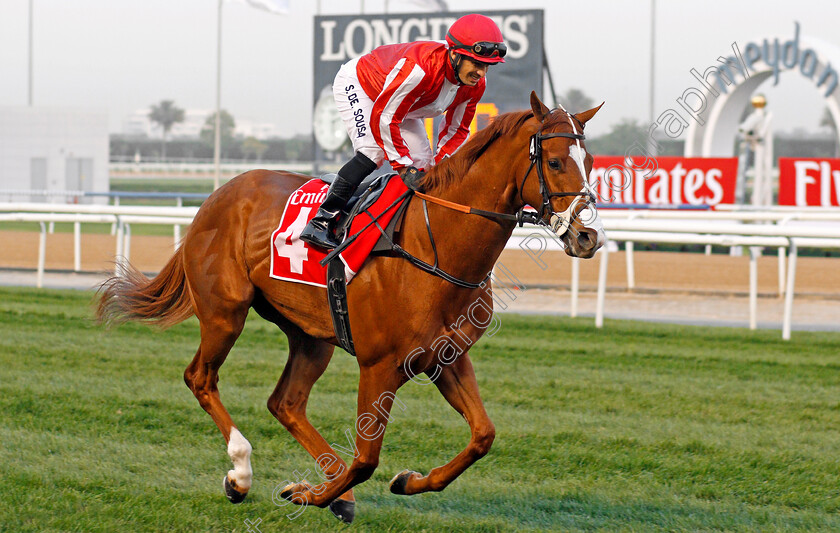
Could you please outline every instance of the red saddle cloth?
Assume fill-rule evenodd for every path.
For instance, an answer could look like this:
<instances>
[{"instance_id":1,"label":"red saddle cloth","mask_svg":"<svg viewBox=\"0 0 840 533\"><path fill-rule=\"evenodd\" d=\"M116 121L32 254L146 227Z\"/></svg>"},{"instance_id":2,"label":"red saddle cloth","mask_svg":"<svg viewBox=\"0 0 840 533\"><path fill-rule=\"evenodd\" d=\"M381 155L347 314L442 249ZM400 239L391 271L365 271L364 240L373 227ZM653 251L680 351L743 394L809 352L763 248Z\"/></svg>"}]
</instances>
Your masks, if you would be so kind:
<instances>
[{"instance_id":1,"label":"red saddle cloth","mask_svg":"<svg viewBox=\"0 0 840 533\"><path fill-rule=\"evenodd\" d=\"M280 225L271 235L271 255L270 276L277 279L322 287L326 287L326 267L319 264L328 253L300 240L299 236L310 219L313 218L326 195L329 185L317 177L309 181L290 195L282 215ZM385 227L397 212L400 202L389 208L407 189L401 179L390 179L385 188L372 205L355 217L348 233L348 238L357 234L378 215L377 224L372 224L344 250L338 255L345 266L345 273L348 283L362 266L381 235L376 226Z\"/></svg>"}]
</instances>

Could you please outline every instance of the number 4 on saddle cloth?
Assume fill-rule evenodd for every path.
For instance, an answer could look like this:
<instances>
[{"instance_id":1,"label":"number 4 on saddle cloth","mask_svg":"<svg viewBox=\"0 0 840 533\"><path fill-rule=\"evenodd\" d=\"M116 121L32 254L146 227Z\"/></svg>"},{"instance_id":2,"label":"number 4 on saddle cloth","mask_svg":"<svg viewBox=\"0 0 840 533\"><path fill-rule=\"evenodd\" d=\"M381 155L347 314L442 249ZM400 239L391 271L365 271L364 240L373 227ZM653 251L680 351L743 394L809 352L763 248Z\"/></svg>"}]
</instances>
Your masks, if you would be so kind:
<instances>
[{"instance_id":1,"label":"number 4 on saddle cloth","mask_svg":"<svg viewBox=\"0 0 840 533\"><path fill-rule=\"evenodd\" d=\"M323 287L327 287L327 267L320 264L328 253L300 240L299 236L310 219L314 217L327 192L334 175L310 180L291 194L284 209L279 226L271 235L271 255L270 276L277 279ZM400 217L396 216L405 208L408 189L401 179L393 179L394 174L366 179L358 189L361 193L353 197L348 204L349 216L343 216L336 231L345 235L352 242L340 252L339 257L344 265L345 275L348 283L359 270L382 236L381 229L392 232Z\"/></svg>"}]
</instances>

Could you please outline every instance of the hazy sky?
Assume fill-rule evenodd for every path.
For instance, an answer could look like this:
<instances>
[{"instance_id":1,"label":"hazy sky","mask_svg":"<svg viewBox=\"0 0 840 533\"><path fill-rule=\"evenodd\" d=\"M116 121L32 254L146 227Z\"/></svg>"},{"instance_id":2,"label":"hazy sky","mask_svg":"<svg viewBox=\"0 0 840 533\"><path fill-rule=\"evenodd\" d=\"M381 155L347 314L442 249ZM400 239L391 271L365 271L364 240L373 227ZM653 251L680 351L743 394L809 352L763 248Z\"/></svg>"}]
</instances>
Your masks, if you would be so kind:
<instances>
[{"instance_id":1,"label":"hazy sky","mask_svg":"<svg viewBox=\"0 0 840 533\"><path fill-rule=\"evenodd\" d=\"M126 115L164 99L173 99L179 107L212 109L215 105L217 1L211 0L34 0L34 101L36 106L66 106L106 108L112 131L119 132ZM546 52L559 92L575 86L606 105L590 128L593 134L602 133L625 116L648 121L650 0L598 0L580 1L520 0L516 8L545 10ZM312 36L317 1L290 0L291 12L281 17L237 3L224 5L222 106L237 118L275 123L283 136L311 132ZM840 1L812 0L658 0L657 5L655 114L671 107L686 88L698 85L688 72L693 66L702 72L721 55L729 55L731 42L745 43L773 36L792 37L795 19L801 23L801 33L840 46ZM0 106L18 106L27 104L28 18L29 0L0 0ZM777 88L765 87L776 129L816 128L824 105L819 91L797 72L784 73ZM354 14L364 5L366 13L382 13L385 0L321 0L321 14ZM447 0L451 11L509 9L511 0ZM420 11L409 1L390 0L391 12Z\"/></svg>"}]
</instances>

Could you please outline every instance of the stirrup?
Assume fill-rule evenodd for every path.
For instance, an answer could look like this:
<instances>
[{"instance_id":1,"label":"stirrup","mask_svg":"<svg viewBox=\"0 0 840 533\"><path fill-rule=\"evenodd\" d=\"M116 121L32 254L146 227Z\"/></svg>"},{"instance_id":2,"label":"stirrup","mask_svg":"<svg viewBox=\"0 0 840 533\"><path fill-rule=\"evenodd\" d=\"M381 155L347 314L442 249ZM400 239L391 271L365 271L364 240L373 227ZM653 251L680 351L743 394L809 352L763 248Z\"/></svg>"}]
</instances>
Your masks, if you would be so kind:
<instances>
[{"instance_id":1,"label":"stirrup","mask_svg":"<svg viewBox=\"0 0 840 533\"><path fill-rule=\"evenodd\" d=\"M341 243L325 239L321 239L316 236L304 236L302 235L299 239L311 245L319 248L323 250L328 252L338 247Z\"/></svg>"},{"instance_id":2,"label":"stirrup","mask_svg":"<svg viewBox=\"0 0 840 533\"><path fill-rule=\"evenodd\" d=\"M328 251L333 249L341 244L339 240L331 235L332 233L329 222L324 220L323 225L320 221L316 222L314 218L307 225L301 233L299 239L312 245L319 247Z\"/></svg>"}]
</instances>

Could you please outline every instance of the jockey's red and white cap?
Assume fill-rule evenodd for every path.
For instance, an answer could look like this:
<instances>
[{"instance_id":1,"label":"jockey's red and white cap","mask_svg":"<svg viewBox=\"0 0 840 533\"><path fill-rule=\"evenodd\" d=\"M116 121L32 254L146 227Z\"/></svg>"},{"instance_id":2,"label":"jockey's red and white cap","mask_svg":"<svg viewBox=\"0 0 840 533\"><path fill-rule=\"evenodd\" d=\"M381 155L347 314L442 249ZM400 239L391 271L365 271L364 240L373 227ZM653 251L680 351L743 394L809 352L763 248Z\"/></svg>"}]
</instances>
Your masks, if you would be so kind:
<instances>
[{"instance_id":1,"label":"jockey's red and white cap","mask_svg":"<svg viewBox=\"0 0 840 533\"><path fill-rule=\"evenodd\" d=\"M469 14L460 18L453 23L445 37L450 49L458 53L484 63L497 63L504 62L503 58L507 51L501 31L493 20L483 15L477 14Z\"/></svg>"}]
</instances>

